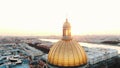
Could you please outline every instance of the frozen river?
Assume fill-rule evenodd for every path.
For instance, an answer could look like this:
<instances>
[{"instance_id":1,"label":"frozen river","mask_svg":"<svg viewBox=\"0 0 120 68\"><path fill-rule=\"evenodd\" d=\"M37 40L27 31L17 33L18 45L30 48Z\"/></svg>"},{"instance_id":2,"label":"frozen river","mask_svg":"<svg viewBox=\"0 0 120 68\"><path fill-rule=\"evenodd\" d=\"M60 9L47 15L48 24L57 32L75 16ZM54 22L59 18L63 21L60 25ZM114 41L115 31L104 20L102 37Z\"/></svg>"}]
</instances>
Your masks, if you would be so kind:
<instances>
[{"instance_id":1,"label":"frozen river","mask_svg":"<svg viewBox=\"0 0 120 68\"><path fill-rule=\"evenodd\" d=\"M119 55L120 53L120 46L111 45L105 44L99 44L87 43L79 42L80 45L83 46L94 48L98 47L101 48L109 48L118 50ZM49 41L54 43L58 41L58 39L41 39L39 40Z\"/></svg>"}]
</instances>

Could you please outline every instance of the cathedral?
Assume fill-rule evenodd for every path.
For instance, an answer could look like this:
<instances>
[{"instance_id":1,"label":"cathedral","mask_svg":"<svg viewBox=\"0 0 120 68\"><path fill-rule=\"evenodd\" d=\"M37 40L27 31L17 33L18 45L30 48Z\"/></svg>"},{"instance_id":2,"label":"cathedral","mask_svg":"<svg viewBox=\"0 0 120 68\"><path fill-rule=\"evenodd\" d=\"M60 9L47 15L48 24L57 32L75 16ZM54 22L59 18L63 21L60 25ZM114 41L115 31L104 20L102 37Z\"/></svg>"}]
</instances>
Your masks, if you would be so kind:
<instances>
[{"instance_id":1,"label":"cathedral","mask_svg":"<svg viewBox=\"0 0 120 68\"><path fill-rule=\"evenodd\" d=\"M81 67L86 65L88 60L87 61L87 56L85 51L83 47L79 45L79 43L72 38L71 33L71 26L69 22L68 23L68 19L67 18L63 25L63 35L61 40L56 43L51 47L49 52L48 55L48 63L50 67L51 68L81 68Z\"/></svg>"}]
</instances>

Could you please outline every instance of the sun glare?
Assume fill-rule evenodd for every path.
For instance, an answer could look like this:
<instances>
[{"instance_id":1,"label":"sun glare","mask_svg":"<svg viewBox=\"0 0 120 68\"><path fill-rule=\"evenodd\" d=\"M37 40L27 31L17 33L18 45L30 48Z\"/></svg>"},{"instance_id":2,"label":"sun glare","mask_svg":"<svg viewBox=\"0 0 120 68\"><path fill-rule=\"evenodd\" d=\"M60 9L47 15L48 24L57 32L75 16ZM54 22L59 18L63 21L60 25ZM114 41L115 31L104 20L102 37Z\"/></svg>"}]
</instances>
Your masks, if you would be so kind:
<instances>
[{"instance_id":1,"label":"sun glare","mask_svg":"<svg viewBox=\"0 0 120 68\"><path fill-rule=\"evenodd\" d=\"M9 1L9 0L7 2L3 0L1 0L0 3L0 10L1 8L0 15L0 35L61 35L62 31L62 29L61 28L67 16L68 18L68 19L71 24L72 28L72 34L75 35L83 35L100 34L98 35L105 34L110 34L119 35L120 33L119 28L120 30L120 10L118 9L120 5L119 2L120 1L115 1L105 0L107 1L102 0L98 1L94 0L89 1L89 0L87 2L83 0L83 1L78 0L74 1L62 0L58 1L54 0L50 1L46 1L36 0L38 1L24 0L19 1L13 0ZM68 16L65 15L68 14Z\"/></svg>"}]
</instances>

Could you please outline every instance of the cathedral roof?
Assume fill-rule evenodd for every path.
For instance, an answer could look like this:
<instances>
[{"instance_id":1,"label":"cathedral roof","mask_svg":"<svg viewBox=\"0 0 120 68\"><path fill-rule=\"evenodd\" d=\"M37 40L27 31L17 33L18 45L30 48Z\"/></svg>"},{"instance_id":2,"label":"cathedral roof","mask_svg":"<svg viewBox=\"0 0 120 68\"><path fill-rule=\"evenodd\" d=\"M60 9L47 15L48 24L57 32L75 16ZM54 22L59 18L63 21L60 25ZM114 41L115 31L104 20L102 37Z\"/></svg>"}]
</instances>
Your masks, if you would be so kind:
<instances>
[{"instance_id":1,"label":"cathedral roof","mask_svg":"<svg viewBox=\"0 0 120 68\"><path fill-rule=\"evenodd\" d=\"M82 47L82 46L79 45L79 43L71 38L71 28L70 24L66 18L66 21L63 26L63 38L52 46L50 49L49 53L48 54L48 62L53 65L67 67L69 67L74 66L72 67L77 66L81 66L87 64L87 58L86 53Z\"/></svg>"},{"instance_id":2,"label":"cathedral roof","mask_svg":"<svg viewBox=\"0 0 120 68\"><path fill-rule=\"evenodd\" d=\"M83 65L87 63L87 59L86 54L83 48L81 48L83 47L79 45L78 42L77 42L74 40L67 41L61 40L59 41L53 45L51 49L50 50L48 57L48 62L51 64L59 66L66 66L64 67L69 66L79 66Z\"/></svg>"},{"instance_id":3,"label":"cathedral roof","mask_svg":"<svg viewBox=\"0 0 120 68\"><path fill-rule=\"evenodd\" d=\"M67 18L63 25L63 28L67 27L65 28L70 27L71 27L69 21L68 23L68 19Z\"/></svg>"}]
</instances>

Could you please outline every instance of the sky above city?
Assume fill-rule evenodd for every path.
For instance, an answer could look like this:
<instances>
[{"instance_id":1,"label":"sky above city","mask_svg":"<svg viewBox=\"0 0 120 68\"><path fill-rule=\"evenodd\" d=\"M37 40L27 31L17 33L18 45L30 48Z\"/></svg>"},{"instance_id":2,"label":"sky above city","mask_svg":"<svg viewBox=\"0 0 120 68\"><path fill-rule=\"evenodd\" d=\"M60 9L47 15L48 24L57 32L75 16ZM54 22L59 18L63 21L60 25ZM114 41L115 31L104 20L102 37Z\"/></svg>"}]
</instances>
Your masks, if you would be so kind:
<instances>
[{"instance_id":1,"label":"sky above city","mask_svg":"<svg viewBox=\"0 0 120 68\"><path fill-rule=\"evenodd\" d=\"M32 36L51 35L62 35L62 28L64 22L67 17L70 23L72 27L72 35L113 35L120 35L120 0L0 0L0 35L4 35L20 36Z\"/></svg>"}]
</instances>

